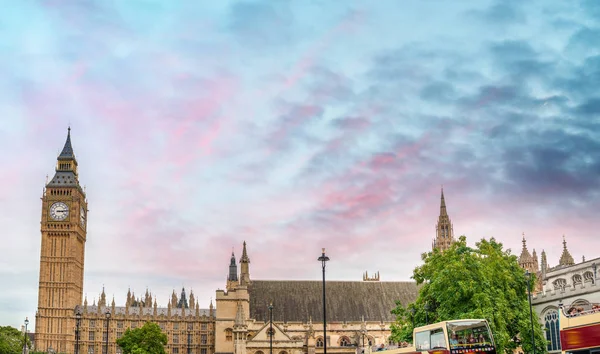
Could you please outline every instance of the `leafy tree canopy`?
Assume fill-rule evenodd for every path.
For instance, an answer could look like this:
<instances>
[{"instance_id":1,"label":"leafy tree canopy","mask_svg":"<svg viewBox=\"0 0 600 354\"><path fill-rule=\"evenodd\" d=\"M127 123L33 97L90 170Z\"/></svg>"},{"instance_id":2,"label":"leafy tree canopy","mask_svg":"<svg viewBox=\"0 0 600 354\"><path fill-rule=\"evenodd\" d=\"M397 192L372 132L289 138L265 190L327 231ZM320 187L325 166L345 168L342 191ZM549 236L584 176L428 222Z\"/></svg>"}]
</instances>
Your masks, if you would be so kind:
<instances>
[{"instance_id":1,"label":"leafy tree canopy","mask_svg":"<svg viewBox=\"0 0 600 354\"><path fill-rule=\"evenodd\" d=\"M437 249L422 256L424 264L414 269L413 278L421 286L416 301L405 308L398 301L396 308L391 312L397 316L397 322L392 325L392 335L395 341L412 341L412 329L426 324L426 316L428 323L458 319L483 318L488 320L495 339L498 353L511 353L520 344L525 353L532 353L530 311L527 290L528 280L516 257L493 238L489 240L483 239L473 248L466 246L466 236L462 236L447 250L442 252ZM545 353L547 349L543 331L534 312L533 316L536 353ZM530 284L536 283L533 276Z\"/></svg>"},{"instance_id":2,"label":"leafy tree canopy","mask_svg":"<svg viewBox=\"0 0 600 354\"><path fill-rule=\"evenodd\" d=\"M167 335L162 332L158 324L151 322L146 322L142 327L134 329L127 329L121 338L117 339L116 343L121 347L123 354L166 354L164 347L167 343Z\"/></svg>"},{"instance_id":3,"label":"leafy tree canopy","mask_svg":"<svg viewBox=\"0 0 600 354\"><path fill-rule=\"evenodd\" d=\"M28 336L25 336L22 332L15 328L10 326L0 326L0 354L19 354L23 352L24 340L27 340L27 345L30 349L31 343Z\"/></svg>"}]
</instances>

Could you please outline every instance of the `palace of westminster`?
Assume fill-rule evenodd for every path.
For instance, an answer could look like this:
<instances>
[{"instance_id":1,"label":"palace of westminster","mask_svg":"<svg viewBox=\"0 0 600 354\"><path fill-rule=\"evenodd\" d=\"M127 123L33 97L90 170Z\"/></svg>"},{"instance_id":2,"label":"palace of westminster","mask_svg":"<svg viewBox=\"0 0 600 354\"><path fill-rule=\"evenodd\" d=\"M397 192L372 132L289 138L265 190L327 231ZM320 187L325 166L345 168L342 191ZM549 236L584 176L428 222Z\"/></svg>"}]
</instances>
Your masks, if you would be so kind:
<instances>
[{"instance_id":1,"label":"palace of westminster","mask_svg":"<svg viewBox=\"0 0 600 354\"><path fill-rule=\"evenodd\" d=\"M398 301L405 306L417 299L418 287L414 281L381 282L377 272L373 277L365 273L361 281L327 281L327 338L323 338L322 281L257 280L250 277L250 259L245 241L239 261L231 254L226 290L216 290L215 305L211 302L208 308L201 308L193 293L186 294L184 288L179 295L174 291L166 308L157 306L156 298L147 290L141 298L128 291L125 306L117 306L113 300L109 304L103 289L97 303L90 304L83 296L85 246L87 235L87 200L78 178L78 164L72 147L69 127L66 143L57 159L55 176L46 184L42 201L41 226L41 247L38 304L34 338L35 351L64 353L98 354L103 353L120 354L121 350L115 341L129 328L137 328L149 321L157 323L168 338L166 350L170 354L262 354L269 353L271 343L275 354L314 354L323 352L324 340L330 353L356 353L359 347L370 353L372 347L392 345L390 327L396 318L390 313ZM523 237L523 249L519 261L522 267L539 275L537 307L541 323L548 325L545 316L567 286L587 290L586 294L600 294L595 288L596 263L591 261L575 264L565 244L558 267L550 268L543 251L540 270L536 253L529 254ZM446 249L454 242L453 226L447 212L442 190L440 212L433 248ZM278 310L269 312L268 303Z\"/></svg>"}]
</instances>

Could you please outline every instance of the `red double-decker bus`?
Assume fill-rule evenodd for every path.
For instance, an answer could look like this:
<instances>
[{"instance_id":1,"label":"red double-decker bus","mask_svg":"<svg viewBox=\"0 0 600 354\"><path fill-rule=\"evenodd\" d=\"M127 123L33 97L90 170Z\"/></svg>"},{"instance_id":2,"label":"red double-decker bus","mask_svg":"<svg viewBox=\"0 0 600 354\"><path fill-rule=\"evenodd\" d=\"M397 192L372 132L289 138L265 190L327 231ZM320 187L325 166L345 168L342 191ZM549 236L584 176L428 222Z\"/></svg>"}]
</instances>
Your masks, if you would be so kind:
<instances>
[{"instance_id":1,"label":"red double-decker bus","mask_svg":"<svg viewBox=\"0 0 600 354\"><path fill-rule=\"evenodd\" d=\"M486 319L465 319L459 320L445 321L415 328L413 332L413 344L411 347L401 348L385 351L386 354L401 354L416 353L423 354L427 353L436 354L495 354L496 350L493 337Z\"/></svg>"},{"instance_id":2,"label":"red double-decker bus","mask_svg":"<svg viewBox=\"0 0 600 354\"><path fill-rule=\"evenodd\" d=\"M591 354L596 353L600 354L600 304L595 304L571 305L562 306L559 310L559 322L561 346L562 353L579 354Z\"/></svg>"}]
</instances>

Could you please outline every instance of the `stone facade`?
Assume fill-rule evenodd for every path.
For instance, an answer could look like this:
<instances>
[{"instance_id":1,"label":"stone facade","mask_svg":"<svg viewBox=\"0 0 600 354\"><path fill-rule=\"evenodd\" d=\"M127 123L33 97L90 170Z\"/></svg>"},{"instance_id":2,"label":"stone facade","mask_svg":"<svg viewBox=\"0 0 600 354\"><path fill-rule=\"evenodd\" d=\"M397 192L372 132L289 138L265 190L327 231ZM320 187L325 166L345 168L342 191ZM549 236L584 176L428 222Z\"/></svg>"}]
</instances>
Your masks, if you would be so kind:
<instances>
[{"instance_id":1,"label":"stone facade","mask_svg":"<svg viewBox=\"0 0 600 354\"><path fill-rule=\"evenodd\" d=\"M111 305L107 304L104 289L101 294L98 303L88 306L86 298L83 306L77 306L75 310L82 315L79 330L79 353L95 354L106 353L107 325L108 323L108 353L121 354L121 349L116 344L116 340L121 337L128 328L134 329L142 326L147 322L157 323L161 329L167 336L168 342L166 348L167 353L180 354L192 353L205 354L210 354L214 352L214 310L212 302L209 309L201 309L192 292L188 302L184 288L179 298L174 291L167 307L158 307L156 300L152 301L152 294L147 290L143 298L138 299L128 290L127 299L125 306L115 306L114 298Z\"/></svg>"},{"instance_id":2,"label":"stone facade","mask_svg":"<svg viewBox=\"0 0 600 354\"><path fill-rule=\"evenodd\" d=\"M147 321L156 322L168 336L167 352L171 354L195 353L200 354L228 353L245 354L264 354L269 352L272 344L274 354L322 353L325 341L330 353L343 353L369 352L376 347L395 345L390 342L391 326L395 319L390 312L398 301L405 306L416 299L419 290L414 282L390 282L380 281L379 271L372 276L365 272L362 281L327 281L327 337L323 337L322 281L272 281L250 280L250 259L244 242L238 270L235 255L231 256L225 290L216 290L216 309L211 303L208 309L201 308L191 292L188 297L183 289L179 298L174 291L166 307L159 307L155 298L148 290L140 299L128 291L125 306L116 306L114 299L108 305L104 289L91 306L83 296L83 283L87 218L87 199L80 185L69 129L67 139L57 163L55 176L46 184L42 201L41 232L41 249L38 308L36 315L36 350L63 353L121 353L115 342L128 328L139 328ZM444 195L442 190L439 218L433 247L445 250L454 242L453 226L447 213ZM273 306L271 311L267 306L270 301Z\"/></svg>"},{"instance_id":3,"label":"stone facade","mask_svg":"<svg viewBox=\"0 0 600 354\"><path fill-rule=\"evenodd\" d=\"M73 315L73 308L82 302L84 266L84 252L87 233L87 203L86 196L79 183L78 174L78 164L72 149L69 129L66 142L57 160L55 174L51 181L47 183L43 191L41 217L41 248L38 299L35 328L37 349L47 350L52 347L56 352L73 352L73 347L75 322Z\"/></svg>"},{"instance_id":4,"label":"stone facade","mask_svg":"<svg viewBox=\"0 0 600 354\"><path fill-rule=\"evenodd\" d=\"M167 351L174 354L187 353L189 348L191 353L214 354L214 338L215 312L211 302L209 309L201 309L193 294L187 298L184 289L179 297L173 292L167 307L158 307L156 301L148 291L141 299L128 292L125 306L115 306L114 300L108 306L103 288L97 304L88 305L87 298L83 300L83 283L87 218L87 202L85 194L80 185L77 170L78 164L73 151L69 129L64 147L57 159L55 176L46 184L42 201L41 232L41 251L38 302L38 309L36 314L35 347L38 351L61 353L76 353L76 343L80 344L78 353L96 354L104 353L108 326L108 353L120 353L120 349L114 342L129 328L141 327L147 321L157 322L168 337ZM76 311L82 316L77 326ZM79 331L79 341L75 340L77 327Z\"/></svg>"},{"instance_id":5,"label":"stone facade","mask_svg":"<svg viewBox=\"0 0 600 354\"><path fill-rule=\"evenodd\" d=\"M319 353L323 352L323 323L319 320L323 319L322 306L322 281L250 280L249 260L245 242L240 260L241 270L239 277L235 277L238 270L230 265L226 290L217 290L216 296L215 345L215 353L256 354L269 353L271 344L273 353L282 354ZM363 281L327 281L326 286L327 308L327 350L331 353L355 353L363 348L369 353L374 346L395 346L390 340L391 331L390 327L396 318L390 312L395 306L396 299L405 305L416 300L418 289L414 282L381 282L378 277L370 277L363 275ZM230 280L234 277L239 279L237 286Z\"/></svg>"},{"instance_id":6,"label":"stone facade","mask_svg":"<svg viewBox=\"0 0 600 354\"><path fill-rule=\"evenodd\" d=\"M590 303L600 303L600 289L597 284L598 279L597 267L600 263L600 258L589 260L582 259L581 263L575 263L574 259L568 250L566 241L563 236L563 250L557 266L549 267L544 250L539 269L535 249L532 255L527 250L525 238L523 236L523 250L519 259L519 265L537 276L537 280L532 298L532 304L541 324L545 329L546 337L549 342L548 351L552 353L560 353L560 345L558 310L560 304L567 306L572 305L588 307Z\"/></svg>"}]
</instances>

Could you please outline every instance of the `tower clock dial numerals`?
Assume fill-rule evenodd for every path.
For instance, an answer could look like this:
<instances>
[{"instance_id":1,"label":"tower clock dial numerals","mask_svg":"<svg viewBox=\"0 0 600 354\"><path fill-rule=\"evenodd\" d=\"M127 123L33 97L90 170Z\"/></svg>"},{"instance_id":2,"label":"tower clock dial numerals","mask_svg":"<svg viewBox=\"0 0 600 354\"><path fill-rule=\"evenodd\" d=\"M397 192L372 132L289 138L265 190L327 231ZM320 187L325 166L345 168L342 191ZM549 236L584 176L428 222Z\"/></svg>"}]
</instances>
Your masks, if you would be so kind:
<instances>
[{"instance_id":1,"label":"tower clock dial numerals","mask_svg":"<svg viewBox=\"0 0 600 354\"><path fill-rule=\"evenodd\" d=\"M85 209L82 207L80 207L80 223L82 227L85 227L85 218L86 220Z\"/></svg>"},{"instance_id":2,"label":"tower clock dial numerals","mask_svg":"<svg viewBox=\"0 0 600 354\"><path fill-rule=\"evenodd\" d=\"M58 221L62 221L66 219L69 214L69 210L68 205L62 202L56 202L51 205L50 210L50 215L52 219Z\"/></svg>"}]
</instances>

